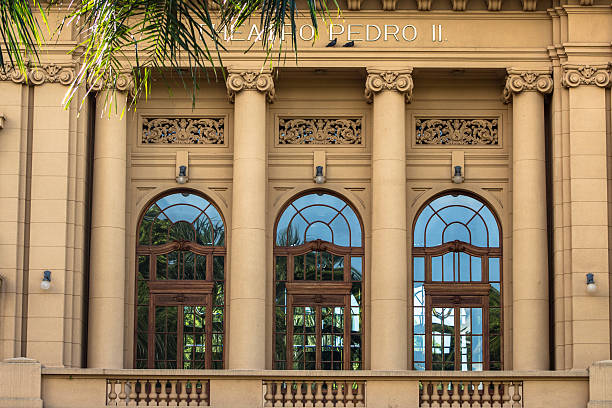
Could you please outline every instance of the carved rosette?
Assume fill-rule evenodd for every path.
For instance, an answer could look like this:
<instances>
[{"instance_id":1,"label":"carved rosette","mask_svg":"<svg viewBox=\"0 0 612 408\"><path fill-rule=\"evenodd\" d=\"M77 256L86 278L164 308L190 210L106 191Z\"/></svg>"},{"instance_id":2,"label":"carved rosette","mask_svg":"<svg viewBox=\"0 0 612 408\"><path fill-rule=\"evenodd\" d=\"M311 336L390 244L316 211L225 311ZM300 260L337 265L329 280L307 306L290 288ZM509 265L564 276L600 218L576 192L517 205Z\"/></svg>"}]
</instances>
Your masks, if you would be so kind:
<instances>
[{"instance_id":1,"label":"carved rosette","mask_svg":"<svg viewBox=\"0 0 612 408\"><path fill-rule=\"evenodd\" d=\"M236 94L244 90L255 90L265 94L266 98L269 103L273 102L275 95L274 81L270 72L238 71L230 71L226 82L227 90L230 102L234 102Z\"/></svg>"},{"instance_id":2,"label":"carved rosette","mask_svg":"<svg viewBox=\"0 0 612 408\"><path fill-rule=\"evenodd\" d=\"M536 91L546 95L551 92L553 88L553 81L550 73L545 72L508 70L505 87L503 93L503 98L505 103L509 103L511 101L513 94L520 93L526 91Z\"/></svg>"},{"instance_id":3,"label":"carved rosette","mask_svg":"<svg viewBox=\"0 0 612 408\"><path fill-rule=\"evenodd\" d=\"M134 92L134 81L132 75L129 73L122 73L116 78L116 82L114 82L106 76L88 79L88 87L93 91L99 91L104 88L108 89L112 89L123 92Z\"/></svg>"},{"instance_id":4,"label":"carved rosette","mask_svg":"<svg viewBox=\"0 0 612 408\"><path fill-rule=\"evenodd\" d=\"M74 80L75 74L75 64L66 65L54 64L45 64L38 66L28 67L25 75L15 67L7 64L0 69L0 80L5 81L10 81L19 84L41 85L45 83L59 83L63 85L68 85Z\"/></svg>"},{"instance_id":5,"label":"carved rosette","mask_svg":"<svg viewBox=\"0 0 612 408\"><path fill-rule=\"evenodd\" d=\"M412 99L414 85L411 74L412 70L396 71L377 71L369 70L365 88L365 96L368 102L372 104L374 94L384 91L396 91L404 94L407 103L410 103Z\"/></svg>"},{"instance_id":6,"label":"carved rosette","mask_svg":"<svg viewBox=\"0 0 612 408\"><path fill-rule=\"evenodd\" d=\"M570 88L577 87L581 85L593 85L604 88L609 87L612 83L612 74L610 65L568 65L563 65L564 72L562 80L563 86Z\"/></svg>"}]
</instances>

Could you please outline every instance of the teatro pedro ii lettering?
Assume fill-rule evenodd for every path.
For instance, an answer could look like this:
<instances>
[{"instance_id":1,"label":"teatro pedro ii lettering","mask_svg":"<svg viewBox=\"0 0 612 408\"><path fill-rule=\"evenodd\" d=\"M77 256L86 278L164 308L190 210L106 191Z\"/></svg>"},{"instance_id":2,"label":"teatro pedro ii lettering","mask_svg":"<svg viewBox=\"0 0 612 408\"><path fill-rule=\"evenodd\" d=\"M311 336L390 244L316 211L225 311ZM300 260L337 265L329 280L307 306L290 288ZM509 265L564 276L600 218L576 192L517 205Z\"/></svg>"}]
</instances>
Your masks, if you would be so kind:
<instances>
[{"instance_id":1,"label":"teatro pedro ii lettering","mask_svg":"<svg viewBox=\"0 0 612 408\"><path fill-rule=\"evenodd\" d=\"M610 221L612 9L609 1L587 0L565 3L540 0L362 1L341 2L342 14L321 25L318 38L308 20L299 17L295 28L300 56L265 62L257 23L223 31L225 78L203 75L194 107L182 85L160 79L153 82L152 95L123 116L105 110L105 92L65 111L61 103L79 61L66 53L77 44L68 34L41 54L42 64L31 69L28 83L14 70L0 74L0 357L0 406L75 407L91 406L338 407L602 407L611 405ZM115 91L119 110L128 102L131 78L125 75Z\"/></svg>"}]
</instances>

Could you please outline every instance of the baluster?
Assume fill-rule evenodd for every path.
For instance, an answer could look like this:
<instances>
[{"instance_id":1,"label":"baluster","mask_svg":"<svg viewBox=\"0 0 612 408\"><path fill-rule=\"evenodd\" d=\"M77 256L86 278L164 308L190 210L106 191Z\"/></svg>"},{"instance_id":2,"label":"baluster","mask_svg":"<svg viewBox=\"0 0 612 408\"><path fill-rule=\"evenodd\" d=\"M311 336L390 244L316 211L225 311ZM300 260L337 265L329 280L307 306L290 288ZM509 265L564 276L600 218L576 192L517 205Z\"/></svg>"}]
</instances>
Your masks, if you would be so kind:
<instances>
[{"instance_id":1,"label":"baluster","mask_svg":"<svg viewBox=\"0 0 612 408\"><path fill-rule=\"evenodd\" d=\"M349 382L345 382L345 393L344 391L345 397L345 407L354 407L354 401L353 386L354 382L352 381L347 381Z\"/></svg>"},{"instance_id":2,"label":"baluster","mask_svg":"<svg viewBox=\"0 0 612 408\"><path fill-rule=\"evenodd\" d=\"M454 408L461 408L460 401L460 391L464 386L463 382L455 381L454 381L452 386L451 407Z\"/></svg>"},{"instance_id":3,"label":"baluster","mask_svg":"<svg viewBox=\"0 0 612 408\"><path fill-rule=\"evenodd\" d=\"M519 389L522 384L518 382L515 381L512 383L513 387L513 391L512 402L513 400L512 407L515 408L521 408L521 398L522 396Z\"/></svg>"},{"instance_id":4,"label":"baluster","mask_svg":"<svg viewBox=\"0 0 612 408\"><path fill-rule=\"evenodd\" d=\"M136 388L136 381L133 382L128 380L127 382L126 380L126 387L128 391L127 402L127 406L136 406L136 399L137 395L135 390Z\"/></svg>"},{"instance_id":5,"label":"baluster","mask_svg":"<svg viewBox=\"0 0 612 408\"><path fill-rule=\"evenodd\" d=\"M502 382L501 386L502 386L500 394L501 394L501 406L504 408L508 408L509 404L507 403L509 402L511 398L509 393L510 389L510 382Z\"/></svg>"},{"instance_id":6,"label":"baluster","mask_svg":"<svg viewBox=\"0 0 612 408\"><path fill-rule=\"evenodd\" d=\"M296 392L294 398L295 400L294 407L304 407L304 401L303 403L304 396L303 389L304 383L301 381L297 381L296 384Z\"/></svg>"},{"instance_id":7,"label":"baluster","mask_svg":"<svg viewBox=\"0 0 612 408\"><path fill-rule=\"evenodd\" d=\"M443 383L442 383L438 381L433 384L432 395L432 402L431 404L432 408L440 408L442 405L443 400L442 399L442 395L440 387L443 387Z\"/></svg>"},{"instance_id":8,"label":"baluster","mask_svg":"<svg viewBox=\"0 0 612 408\"><path fill-rule=\"evenodd\" d=\"M116 406L117 404L117 400L116 402L117 395L115 390L116 380L108 380L107 383L108 387L107 400L107 406Z\"/></svg>"},{"instance_id":9,"label":"baluster","mask_svg":"<svg viewBox=\"0 0 612 408\"><path fill-rule=\"evenodd\" d=\"M469 408L470 406L470 393L472 389L473 391L473 385L470 381L469 383L463 383L464 386L461 395L461 408Z\"/></svg>"},{"instance_id":10,"label":"baluster","mask_svg":"<svg viewBox=\"0 0 612 408\"><path fill-rule=\"evenodd\" d=\"M167 385L167 380L160 380L161 390L159 397L159 401L158 406L169 406L168 402Z\"/></svg>"},{"instance_id":11,"label":"baluster","mask_svg":"<svg viewBox=\"0 0 612 408\"><path fill-rule=\"evenodd\" d=\"M158 380L154 379L149 382L150 383L149 398L148 406L158 406L158 399L159 393L158 395L157 388Z\"/></svg>"},{"instance_id":12,"label":"baluster","mask_svg":"<svg viewBox=\"0 0 612 408\"><path fill-rule=\"evenodd\" d=\"M314 399L315 401L314 406L317 407L323 407L323 397L324 399L322 392L323 382L319 381L314 381L315 387L315 392Z\"/></svg>"},{"instance_id":13,"label":"baluster","mask_svg":"<svg viewBox=\"0 0 612 408\"><path fill-rule=\"evenodd\" d=\"M420 408L430 408L431 406L431 400L429 392L430 384L432 383L428 382L421 382L422 389L421 387L420 392Z\"/></svg>"},{"instance_id":14,"label":"baluster","mask_svg":"<svg viewBox=\"0 0 612 408\"><path fill-rule=\"evenodd\" d=\"M482 407L485 408L491 408L491 402L490 387L491 383L489 382L483 382L483 390Z\"/></svg>"},{"instance_id":15,"label":"baluster","mask_svg":"<svg viewBox=\"0 0 612 408\"><path fill-rule=\"evenodd\" d=\"M326 392L324 395L324 406L327 407L333 407L334 405L333 400L334 402L334 382L332 381L327 381L325 382L326 386Z\"/></svg>"},{"instance_id":16,"label":"baluster","mask_svg":"<svg viewBox=\"0 0 612 408\"><path fill-rule=\"evenodd\" d=\"M119 380L121 385L120 394L119 392L118 399L119 399L117 405L120 406L127 406L127 398L126 385L126 381L122 380Z\"/></svg>"},{"instance_id":17,"label":"baluster","mask_svg":"<svg viewBox=\"0 0 612 408\"><path fill-rule=\"evenodd\" d=\"M452 385L452 383L449 379L448 383L444 382L442 382L442 392L440 400L440 407L443 408L450 408L450 402L449 387L453 386Z\"/></svg>"},{"instance_id":18,"label":"baluster","mask_svg":"<svg viewBox=\"0 0 612 408\"><path fill-rule=\"evenodd\" d=\"M282 392L283 382L281 381L275 381L274 384L275 389L274 398L274 407L283 407L283 397Z\"/></svg>"},{"instance_id":19,"label":"baluster","mask_svg":"<svg viewBox=\"0 0 612 408\"><path fill-rule=\"evenodd\" d=\"M492 406L495 408L501 408L501 388L500 390L501 384L496 382L495 382L493 383L493 387Z\"/></svg>"},{"instance_id":20,"label":"baluster","mask_svg":"<svg viewBox=\"0 0 612 408\"><path fill-rule=\"evenodd\" d=\"M287 383L287 386L285 394L285 406L288 407L293 407L295 406L294 399L294 387L296 387L296 383L294 380L293 382Z\"/></svg>"},{"instance_id":21,"label":"baluster","mask_svg":"<svg viewBox=\"0 0 612 408\"><path fill-rule=\"evenodd\" d=\"M189 384L188 391L189 389L188 396L188 406L197 406L197 395L196 391L195 382L192 380L187 380L186 383L186 390L187 388L187 384Z\"/></svg>"},{"instance_id":22,"label":"baluster","mask_svg":"<svg viewBox=\"0 0 612 408\"><path fill-rule=\"evenodd\" d=\"M186 389L187 380L177 380L177 385L180 389L180 393L178 397L178 406L187 406L187 399L188 395Z\"/></svg>"},{"instance_id":23,"label":"baluster","mask_svg":"<svg viewBox=\"0 0 612 408\"><path fill-rule=\"evenodd\" d=\"M170 380L170 385L171 387L170 391L168 404L169 406L173 406L177 405L177 400L178 398L176 386L176 380Z\"/></svg>"},{"instance_id":24,"label":"baluster","mask_svg":"<svg viewBox=\"0 0 612 408\"><path fill-rule=\"evenodd\" d=\"M337 387L335 395L336 407L345 407L346 405L346 382L342 381L344 382L336 382Z\"/></svg>"},{"instance_id":25,"label":"baluster","mask_svg":"<svg viewBox=\"0 0 612 408\"><path fill-rule=\"evenodd\" d=\"M205 381L203 382L197 381L202 384L201 385L201 390L199 406L208 406L210 405L209 396L209 381Z\"/></svg>"},{"instance_id":26,"label":"baluster","mask_svg":"<svg viewBox=\"0 0 612 408\"><path fill-rule=\"evenodd\" d=\"M274 383L270 381L266 381L264 382L266 389L264 396L265 403L264 406L267 407L273 407L274 405L273 395L272 391L274 386Z\"/></svg>"},{"instance_id":27,"label":"baluster","mask_svg":"<svg viewBox=\"0 0 612 408\"><path fill-rule=\"evenodd\" d=\"M361 382L356 382L357 386L356 391L356 399L355 406L358 407L364 407L365 405L365 383Z\"/></svg>"},{"instance_id":28,"label":"baluster","mask_svg":"<svg viewBox=\"0 0 612 408\"><path fill-rule=\"evenodd\" d=\"M147 406L147 395L146 386L148 382L148 381L143 380L139 380L139 390L137 398L138 402L137 405L140 406Z\"/></svg>"},{"instance_id":29,"label":"baluster","mask_svg":"<svg viewBox=\"0 0 612 408\"><path fill-rule=\"evenodd\" d=\"M304 407L313 407L314 405L314 396L312 390L313 386L317 387L316 386L316 384L307 381L306 384L306 394L304 400L305 400L304 405Z\"/></svg>"}]
</instances>

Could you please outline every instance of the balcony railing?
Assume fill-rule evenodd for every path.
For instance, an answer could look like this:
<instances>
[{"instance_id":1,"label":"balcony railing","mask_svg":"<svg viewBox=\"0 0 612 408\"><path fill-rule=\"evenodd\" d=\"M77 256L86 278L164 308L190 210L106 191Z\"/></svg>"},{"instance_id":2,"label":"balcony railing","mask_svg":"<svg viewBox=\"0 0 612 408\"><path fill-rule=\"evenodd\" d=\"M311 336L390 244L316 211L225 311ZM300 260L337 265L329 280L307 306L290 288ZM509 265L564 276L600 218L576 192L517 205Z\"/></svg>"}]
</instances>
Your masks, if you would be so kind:
<instances>
[{"instance_id":1,"label":"balcony railing","mask_svg":"<svg viewBox=\"0 0 612 408\"><path fill-rule=\"evenodd\" d=\"M435 408L450 407L491 408L586 407L589 395L589 378L586 370L517 372L443 372L421 371L310 371L234 370L126 370L42 368L42 398L46 408L106 407L111 406L207 406L219 408L308 407L365 407L369 408L408 407Z\"/></svg>"}]
</instances>

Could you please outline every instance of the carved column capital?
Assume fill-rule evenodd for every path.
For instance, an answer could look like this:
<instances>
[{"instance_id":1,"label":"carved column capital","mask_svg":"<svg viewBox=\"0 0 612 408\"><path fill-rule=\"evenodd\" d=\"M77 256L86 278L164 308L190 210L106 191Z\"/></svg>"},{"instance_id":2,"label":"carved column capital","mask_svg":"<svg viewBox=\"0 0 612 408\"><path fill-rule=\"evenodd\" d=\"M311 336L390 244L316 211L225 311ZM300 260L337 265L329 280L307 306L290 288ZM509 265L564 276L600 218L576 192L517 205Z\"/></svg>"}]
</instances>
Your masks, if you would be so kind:
<instances>
[{"instance_id":1,"label":"carved column capital","mask_svg":"<svg viewBox=\"0 0 612 408\"><path fill-rule=\"evenodd\" d=\"M503 98L505 103L509 103L512 99L512 95L527 91L536 91L546 95L551 92L553 88L553 82L550 72L538 71L521 71L512 69L508 69L507 72L506 81L503 93Z\"/></svg>"},{"instance_id":2,"label":"carved column capital","mask_svg":"<svg viewBox=\"0 0 612 408\"><path fill-rule=\"evenodd\" d=\"M230 70L229 73L226 84L229 98L232 103L234 102L236 94L244 90L254 90L265 94L266 98L269 103L273 102L275 95L275 91L273 78L271 72L243 71L236 71Z\"/></svg>"},{"instance_id":3,"label":"carved column capital","mask_svg":"<svg viewBox=\"0 0 612 408\"><path fill-rule=\"evenodd\" d=\"M134 91L134 80L132 74L128 72L124 72L119 74L115 81L115 77L106 76L94 78L88 78L88 88L92 91L100 91L104 88L106 89L113 90L130 93Z\"/></svg>"},{"instance_id":4,"label":"carved column capital","mask_svg":"<svg viewBox=\"0 0 612 408\"><path fill-rule=\"evenodd\" d=\"M365 96L368 102L372 103L374 94L384 91L396 91L405 94L406 102L410 103L412 99L414 85L411 73L412 73L412 68L404 70L398 71L368 70L365 87Z\"/></svg>"},{"instance_id":5,"label":"carved column capital","mask_svg":"<svg viewBox=\"0 0 612 408\"><path fill-rule=\"evenodd\" d=\"M612 76L611 67L609 64L591 65L581 65L563 64L563 72L562 84L564 87L573 88L582 85L593 85L604 88L612 86Z\"/></svg>"},{"instance_id":6,"label":"carved column capital","mask_svg":"<svg viewBox=\"0 0 612 408\"><path fill-rule=\"evenodd\" d=\"M27 67L25 75L17 68L9 64L0 67L0 81L11 81L18 84L22 84L41 85L45 83L59 83L63 85L67 85L71 84L75 76L75 64L53 64L44 64L37 66Z\"/></svg>"}]
</instances>

